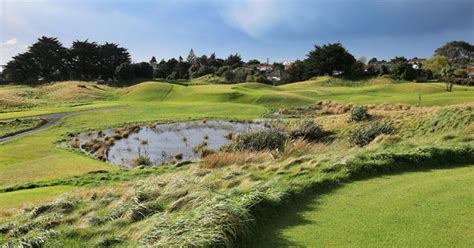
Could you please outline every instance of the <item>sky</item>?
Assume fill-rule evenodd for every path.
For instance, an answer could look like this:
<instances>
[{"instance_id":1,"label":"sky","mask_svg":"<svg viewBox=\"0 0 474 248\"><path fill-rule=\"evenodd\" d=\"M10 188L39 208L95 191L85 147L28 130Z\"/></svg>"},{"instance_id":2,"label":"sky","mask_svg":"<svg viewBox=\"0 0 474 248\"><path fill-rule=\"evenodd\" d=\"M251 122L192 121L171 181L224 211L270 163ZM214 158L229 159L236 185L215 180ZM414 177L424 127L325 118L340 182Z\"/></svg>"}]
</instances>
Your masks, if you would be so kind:
<instances>
[{"instance_id":1,"label":"sky","mask_svg":"<svg viewBox=\"0 0 474 248\"><path fill-rule=\"evenodd\" d=\"M474 0L262 0L73 0L0 0L0 65L6 63L13 56L24 51L41 36L56 36L67 48L76 40L88 40L100 43L115 42L129 49L133 62L148 61L154 55L158 60L181 56L186 57L192 47L197 55L215 53L219 57L226 57L230 54L239 53L244 60L257 59L264 61L269 58L270 62L301 59L317 44L340 42L356 57L387 59L397 56L414 57L431 57L435 49L452 40L464 40L474 44Z\"/></svg>"}]
</instances>

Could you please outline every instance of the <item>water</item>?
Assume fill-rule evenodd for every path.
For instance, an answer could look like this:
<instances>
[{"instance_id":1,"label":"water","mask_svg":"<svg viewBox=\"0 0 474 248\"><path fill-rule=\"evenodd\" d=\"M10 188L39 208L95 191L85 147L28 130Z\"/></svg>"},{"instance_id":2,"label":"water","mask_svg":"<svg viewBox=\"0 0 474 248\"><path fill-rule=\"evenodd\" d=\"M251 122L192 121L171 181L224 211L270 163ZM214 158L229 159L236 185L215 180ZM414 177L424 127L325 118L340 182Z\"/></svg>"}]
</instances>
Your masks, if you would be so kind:
<instances>
[{"instance_id":1,"label":"water","mask_svg":"<svg viewBox=\"0 0 474 248\"><path fill-rule=\"evenodd\" d=\"M234 134L265 129L265 125L261 123L245 123L222 121L193 121L189 122L184 122L168 124L161 124L150 127L142 126L138 132L132 133L126 138L118 140L110 147L106 161L131 168L134 159L140 155L149 157L153 164L162 164L175 160L175 154L182 153L182 160L191 160L199 157L199 154L193 153L193 148L205 141L210 149L217 150L224 145L231 141L225 137L230 133ZM104 140L104 136L112 136L116 130L104 130L101 137L96 133L84 133L79 135L81 145L93 139Z\"/></svg>"}]
</instances>

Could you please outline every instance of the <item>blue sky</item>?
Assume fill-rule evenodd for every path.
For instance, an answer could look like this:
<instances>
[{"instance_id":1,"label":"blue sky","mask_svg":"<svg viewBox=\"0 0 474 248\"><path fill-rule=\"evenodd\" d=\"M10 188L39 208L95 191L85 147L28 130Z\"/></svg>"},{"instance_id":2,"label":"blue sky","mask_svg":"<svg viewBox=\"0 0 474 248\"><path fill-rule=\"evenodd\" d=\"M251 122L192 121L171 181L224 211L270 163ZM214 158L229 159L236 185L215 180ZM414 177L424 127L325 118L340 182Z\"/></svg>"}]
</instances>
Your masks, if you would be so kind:
<instances>
[{"instance_id":1,"label":"blue sky","mask_svg":"<svg viewBox=\"0 0 474 248\"><path fill-rule=\"evenodd\" d=\"M474 44L474 1L469 0L266 0L135 0L0 0L0 64L4 64L16 54L23 51L41 35L58 37L66 46L70 46L72 41L87 39L101 43L108 41L118 43L129 49L134 61L148 61L152 55L160 59L187 55L191 47L198 55L214 53L223 58L231 53L240 53L245 60L254 58L275 61L302 59L314 45L340 41L356 57L363 56L387 59L400 55L408 57L430 57L436 48L451 40L465 40Z\"/></svg>"}]
</instances>

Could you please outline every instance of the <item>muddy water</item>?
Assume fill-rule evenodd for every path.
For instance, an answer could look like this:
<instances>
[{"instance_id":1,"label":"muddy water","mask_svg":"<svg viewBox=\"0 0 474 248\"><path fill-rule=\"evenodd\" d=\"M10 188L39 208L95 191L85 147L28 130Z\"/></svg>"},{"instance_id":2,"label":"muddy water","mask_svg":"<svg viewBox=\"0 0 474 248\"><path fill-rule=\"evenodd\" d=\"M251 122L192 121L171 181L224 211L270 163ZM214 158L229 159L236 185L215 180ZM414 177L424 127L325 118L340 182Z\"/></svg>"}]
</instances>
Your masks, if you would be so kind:
<instances>
[{"instance_id":1,"label":"muddy water","mask_svg":"<svg viewBox=\"0 0 474 248\"><path fill-rule=\"evenodd\" d=\"M142 126L138 132L130 134L127 138L123 138L115 141L109 149L106 160L112 163L128 167L132 166L134 160L140 155L149 157L153 164L161 164L176 160L175 155L181 152L182 158L177 160L191 160L196 158L200 155L193 152L193 148L205 141L208 148L216 150L231 141L226 137L230 133L234 134L265 129L265 125L261 123L245 123L222 121L193 121L191 122L186 122L167 124L162 124L150 127ZM97 133L85 133L78 135L81 145L93 139L104 140L104 136L113 136L115 130L104 130L102 136Z\"/></svg>"}]
</instances>

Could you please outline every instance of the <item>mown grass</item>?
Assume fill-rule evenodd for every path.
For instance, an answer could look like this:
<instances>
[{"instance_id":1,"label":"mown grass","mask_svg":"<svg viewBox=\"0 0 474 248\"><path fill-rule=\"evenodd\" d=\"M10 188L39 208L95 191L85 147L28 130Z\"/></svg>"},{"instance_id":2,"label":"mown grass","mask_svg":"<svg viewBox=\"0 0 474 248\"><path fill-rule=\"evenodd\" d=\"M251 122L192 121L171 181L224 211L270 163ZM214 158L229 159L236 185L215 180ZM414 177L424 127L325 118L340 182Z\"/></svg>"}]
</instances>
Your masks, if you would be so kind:
<instances>
[{"instance_id":1,"label":"mown grass","mask_svg":"<svg viewBox=\"0 0 474 248\"><path fill-rule=\"evenodd\" d=\"M3 211L8 211L8 209L17 208L22 206L25 204L38 204L42 202L45 202L54 198L65 192L71 191L73 188L73 186L65 185L56 186L44 187L26 190L19 190L11 192L0 194L0 208L2 211L0 211L1 216Z\"/></svg>"},{"instance_id":2,"label":"mown grass","mask_svg":"<svg viewBox=\"0 0 474 248\"><path fill-rule=\"evenodd\" d=\"M431 170L390 175L367 180L357 181L305 200L288 208L277 218L261 227L262 231L256 234L255 247L286 247L290 246L301 247L365 247L369 246L380 247L386 246L397 247L470 247L474 245L473 225L472 220L474 216L471 210L474 199L474 165L456 168Z\"/></svg>"}]
</instances>

